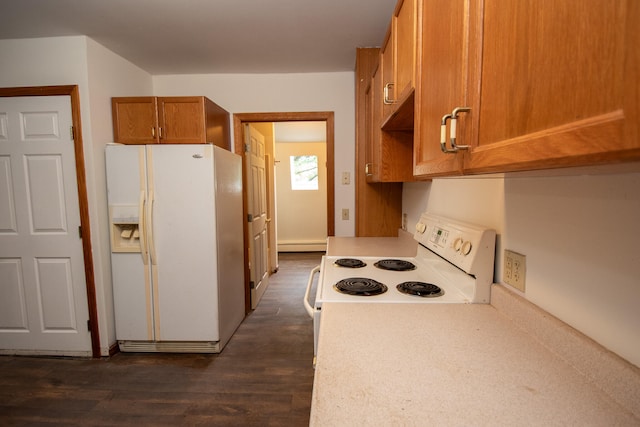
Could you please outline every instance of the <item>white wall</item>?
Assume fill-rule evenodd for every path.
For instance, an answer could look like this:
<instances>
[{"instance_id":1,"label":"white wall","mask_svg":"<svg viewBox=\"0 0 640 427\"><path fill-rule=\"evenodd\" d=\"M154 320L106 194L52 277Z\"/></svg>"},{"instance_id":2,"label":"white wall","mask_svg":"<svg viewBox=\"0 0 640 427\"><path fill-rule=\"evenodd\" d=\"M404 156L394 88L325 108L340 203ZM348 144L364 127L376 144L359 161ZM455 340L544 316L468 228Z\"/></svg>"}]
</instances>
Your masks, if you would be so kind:
<instances>
[{"instance_id":1,"label":"white wall","mask_svg":"<svg viewBox=\"0 0 640 427\"><path fill-rule=\"evenodd\" d=\"M421 209L493 227L499 234L498 238L495 281L502 283L503 249L510 249L526 255L526 298L634 364L640 367L640 251L637 243L640 239L640 173L635 165L622 165L526 174L511 174L506 177L436 179L431 183L404 184L403 209L414 221L409 223L410 232Z\"/></svg>"},{"instance_id":2,"label":"white wall","mask_svg":"<svg viewBox=\"0 0 640 427\"><path fill-rule=\"evenodd\" d=\"M99 321L101 354L107 355L109 347L115 339L111 289L109 251L106 217L106 196L104 170L104 144L112 140L110 96L129 94L133 90L146 92L141 94L151 94L151 76L84 36L51 38L10 40L0 40L0 87L64 85L79 85L80 106L89 208Z\"/></svg>"},{"instance_id":3,"label":"white wall","mask_svg":"<svg viewBox=\"0 0 640 427\"><path fill-rule=\"evenodd\" d=\"M277 140L275 146L276 160L280 162L276 164L276 186L278 251L325 251L327 235L327 212L326 159L326 142L315 142L293 143L289 142L279 143ZM318 190L291 190L291 177L290 156L298 156L301 155L315 155L318 159Z\"/></svg>"},{"instance_id":4,"label":"white wall","mask_svg":"<svg viewBox=\"0 0 640 427\"><path fill-rule=\"evenodd\" d=\"M355 92L353 71L332 73L283 74L233 74L153 76L154 92L157 96L188 95L202 95L206 96L231 113L333 111L335 115L335 211L335 235L340 236L353 236L355 232L354 214L348 221L343 221L339 214L343 208L348 208L351 212L355 212L355 192L353 184L340 186L342 172L349 172L353 177L355 160Z\"/></svg>"}]
</instances>

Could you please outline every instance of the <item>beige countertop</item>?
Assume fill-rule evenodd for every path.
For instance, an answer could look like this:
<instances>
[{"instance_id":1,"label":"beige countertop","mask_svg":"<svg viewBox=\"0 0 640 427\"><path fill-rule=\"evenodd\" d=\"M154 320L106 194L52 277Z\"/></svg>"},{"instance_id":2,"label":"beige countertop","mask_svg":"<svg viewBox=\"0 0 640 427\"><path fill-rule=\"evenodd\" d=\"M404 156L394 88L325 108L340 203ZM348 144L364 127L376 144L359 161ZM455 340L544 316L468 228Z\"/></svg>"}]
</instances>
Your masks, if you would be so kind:
<instances>
[{"instance_id":1,"label":"beige countertop","mask_svg":"<svg viewBox=\"0 0 640 427\"><path fill-rule=\"evenodd\" d=\"M531 304L501 287L493 286L492 305L470 304L418 304L328 303L323 305L310 422L311 426L411 426L446 425L475 426L491 425L508 426L524 425L565 426L640 426L640 370L624 361ZM554 349L554 340L561 343Z\"/></svg>"},{"instance_id":2,"label":"beige countertop","mask_svg":"<svg viewBox=\"0 0 640 427\"><path fill-rule=\"evenodd\" d=\"M332 256L377 256L384 257L388 256L403 257L414 257L417 252L417 241L413 240L413 235L403 230L399 230L399 237L329 237L327 241L327 255Z\"/></svg>"}]
</instances>

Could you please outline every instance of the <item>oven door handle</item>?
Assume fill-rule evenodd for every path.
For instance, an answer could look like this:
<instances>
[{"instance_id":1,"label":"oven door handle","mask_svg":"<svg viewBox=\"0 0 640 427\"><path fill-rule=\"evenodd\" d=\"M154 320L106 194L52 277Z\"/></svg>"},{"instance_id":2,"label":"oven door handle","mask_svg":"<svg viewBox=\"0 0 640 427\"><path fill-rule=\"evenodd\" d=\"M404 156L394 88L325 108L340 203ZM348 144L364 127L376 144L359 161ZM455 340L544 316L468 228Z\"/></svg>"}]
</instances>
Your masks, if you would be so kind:
<instances>
[{"instance_id":1,"label":"oven door handle","mask_svg":"<svg viewBox=\"0 0 640 427\"><path fill-rule=\"evenodd\" d=\"M308 281L303 301L305 309L309 315L309 316L313 318L314 310L309 301L309 298L313 282L313 278L316 273L319 273L320 269L320 264L311 270Z\"/></svg>"}]
</instances>

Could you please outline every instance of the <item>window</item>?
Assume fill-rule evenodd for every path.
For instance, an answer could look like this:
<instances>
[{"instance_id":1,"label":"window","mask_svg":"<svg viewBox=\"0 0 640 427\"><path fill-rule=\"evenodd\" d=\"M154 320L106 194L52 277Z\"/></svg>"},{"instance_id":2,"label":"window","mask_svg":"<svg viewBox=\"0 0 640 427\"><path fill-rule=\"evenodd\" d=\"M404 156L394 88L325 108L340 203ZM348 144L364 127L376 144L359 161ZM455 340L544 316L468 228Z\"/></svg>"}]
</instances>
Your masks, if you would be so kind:
<instances>
[{"instance_id":1,"label":"window","mask_svg":"<svg viewBox=\"0 0 640 427\"><path fill-rule=\"evenodd\" d=\"M318 190L318 157L314 155L304 155L300 156L290 156L290 160L291 180L292 190Z\"/></svg>"}]
</instances>

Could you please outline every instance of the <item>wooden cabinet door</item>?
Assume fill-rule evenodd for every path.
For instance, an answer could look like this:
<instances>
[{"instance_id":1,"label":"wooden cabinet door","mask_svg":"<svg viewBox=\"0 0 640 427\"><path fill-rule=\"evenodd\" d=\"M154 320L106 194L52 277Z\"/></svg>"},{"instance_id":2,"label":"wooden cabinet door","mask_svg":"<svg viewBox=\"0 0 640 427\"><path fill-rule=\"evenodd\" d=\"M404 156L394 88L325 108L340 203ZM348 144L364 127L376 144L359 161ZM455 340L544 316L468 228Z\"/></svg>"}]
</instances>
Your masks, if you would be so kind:
<instances>
[{"instance_id":1,"label":"wooden cabinet door","mask_svg":"<svg viewBox=\"0 0 640 427\"><path fill-rule=\"evenodd\" d=\"M638 82L640 9L637 0L598 0L582 1L560 0L485 0L482 27L479 22L471 31L479 36L472 39L473 49L482 55L481 67L469 83L482 93L476 100L472 114L477 141L467 156L464 169L473 173L533 169L601 163L610 160L622 160L639 157L638 122L639 89ZM432 81L427 72L423 80Z\"/></svg>"},{"instance_id":2,"label":"wooden cabinet door","mask_svg":"<svg viewBox=\"0 0 640 427\"><path fill-rule=\"evenodd\" d=\"M420 47L418 53L418 78L416 84L413 167L416 177L450 175L461 173L463 154L445 154L440 148L441 122L444 115L451 113L454 108L465 106L470 101L467 86L467 77L469 70L468 31L470 15L476 12L473 7L469 10L466 0L424 0L422 6ZM462 117L458 122L459 144L465 144L470 137L469 115Z\"/></svg>"},{"instance_id":3,"label":"wooden cabinet door","mask_svg":"<svg viewBox=\"0 0 640 427\"><path fill-rule=\"evenodd\" d=\"M206 129L204 109L204 97L158 97L158 120L160 128L160 143L187 144L206 143Z\"/></svg>"},{"instance_id":4,"label":"wooden cabinet door","mask_svg":"<svg viewBox=\"0 0 640 427\"><path fill-rule=\"evenodd\" d=\"M365 147L364 151L365 157L364 171L366 182L375 182L377 177L374 174L374 165L376 161L374 158L374 141L376 137L377 124L375 119L374 108L374 79L370 78L365 90L364 105L364 115L365 119L364 130L365 134L364 141Z\"/></svg>"},{"instance_id":5,"label":"wooden cabinet door","mask_svg":"<svg viewBox=\"0 0 640 427\"><path fill-rule=\"evenodd\" d=\"M392 20L380 51L380 74L382 95L380 99L381 104L381 117L385 118L391 115L393 111L395 96L394 56L393 37L392 30L393 22Z\"/></svg>"},{"instance_id":6,"label":"wooden cabinet door","mask_svg":"<svg viewBox=\"0 0 640 427\"><path fill-rule=\"evenodd\" d=\"M398 0L381 52L383 91L383 107L381 125L385 130L412 130L414 126L414 88L416 77L417 20L418 0Z\"/></svg>"},{"instance_id":7,"label":"wooden cabinet door","mask_svg":"<svg viewBox=\"0 0 640 427\"><path fill-rule=\"evenodd\" d=\"M155 97L116 97L112 99L112 115L113 123L114 141L123 144L152 144L158 142L157 107Z\"/></svg>"},{"instance_id":8,"label":"wooden cabinet door","mask_svg":"<svg viewBox=\"0 0 640 427\"><path fill-rule=\"evenodd\" d=\"M414 89L416 58L417 22L416 10L417 0L400 0L393 19L395 20L394 31L395 65L394 69L395 81L395 89L396 99L399 101L405 100Z\"/></svg>"},{"instance_id":9,"label":"wooden cabinet door","mask_svg":"<svg viewBox=\"0 0 640 427\"><path fill-rule=\"evenodd\" d=\"M371 133L371 139L367 141L367 182L382 182L381 172L382 162L385 160L381 158L381 127L380 129L383 108L382 69L376 68L372 76L370 93L371 97L371 112L370 110L372 128Z\"/></svg>"}]
</instances>

